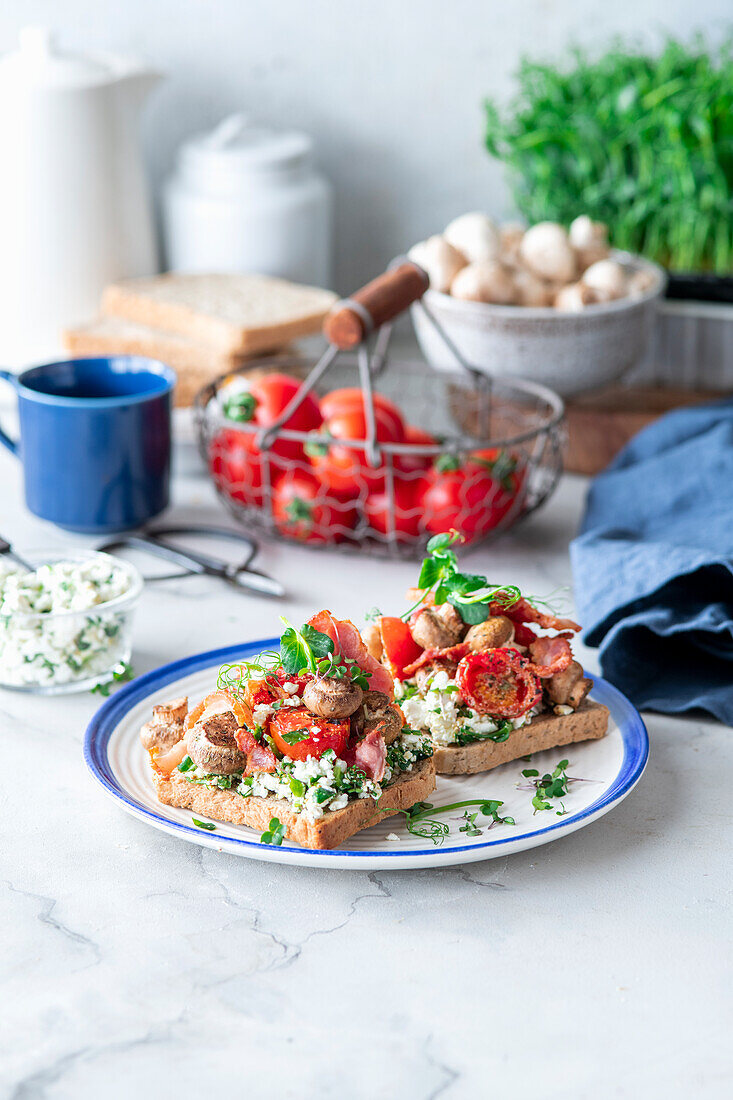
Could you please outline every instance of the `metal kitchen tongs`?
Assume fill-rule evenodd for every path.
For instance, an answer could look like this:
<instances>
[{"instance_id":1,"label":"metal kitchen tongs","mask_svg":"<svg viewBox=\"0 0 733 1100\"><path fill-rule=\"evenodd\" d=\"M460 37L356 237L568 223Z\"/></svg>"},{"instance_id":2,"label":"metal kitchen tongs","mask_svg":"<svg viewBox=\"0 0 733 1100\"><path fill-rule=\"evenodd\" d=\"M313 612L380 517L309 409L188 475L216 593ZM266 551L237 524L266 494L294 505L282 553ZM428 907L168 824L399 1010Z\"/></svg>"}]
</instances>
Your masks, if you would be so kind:
<instances>
[{"instance_id":1,"label":"metal kitchen tongs","mask_svg":"<svg viewBox=\"0 0 733 1100\"><path fill-rule=\"evenodd\" d=\"M258 570L251 568L250 564L259 549L258 543L249 536L225 527L209 526L184 526L180 525L157 528L111 540L98 547L99 551L111 552L126 547L143 551L182 567L182 572L144 577L149 582L181 578L190 575L207 575L221 578L240 590L271 597L283 597L286 589L276 580ZM166 539L178 536L224 538L234 540L243 545L246 551L244 560L238 564L232 564L215 557L170 545Z\"/></svg>"}]
</instances>

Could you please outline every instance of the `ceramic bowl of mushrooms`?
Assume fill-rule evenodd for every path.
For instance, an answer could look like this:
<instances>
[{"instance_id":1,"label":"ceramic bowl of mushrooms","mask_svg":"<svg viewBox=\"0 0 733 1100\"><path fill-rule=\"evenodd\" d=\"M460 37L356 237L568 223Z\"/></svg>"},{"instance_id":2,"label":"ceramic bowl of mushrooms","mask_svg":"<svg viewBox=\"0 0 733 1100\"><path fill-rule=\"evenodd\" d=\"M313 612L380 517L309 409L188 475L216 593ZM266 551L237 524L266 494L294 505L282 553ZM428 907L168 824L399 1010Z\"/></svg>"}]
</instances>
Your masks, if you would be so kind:
<instances>
[{"instance_id":1,"label":"ceramic bowl of mushrooms","mask_svg":"<svg viewBox=\"0 0 733 1100\"><path fill-rule=\"evenodd\" d=\"M526 228L516 223L497 225L486 214L475 212L456 217L443 232L413 246L407 255L426 270L431 283L423 302L467 362L488 374L520 377L541 383L566 396L607 385L621 378L643 358L651 338L656 304L665 287L665 272L653 262L609 247L607 227L582 214L567 228L552 222L542 222ZM418 304L411 309L418 342L428 362L438 369L456 370L456 358Z\"/></svg>"}]
</instances>

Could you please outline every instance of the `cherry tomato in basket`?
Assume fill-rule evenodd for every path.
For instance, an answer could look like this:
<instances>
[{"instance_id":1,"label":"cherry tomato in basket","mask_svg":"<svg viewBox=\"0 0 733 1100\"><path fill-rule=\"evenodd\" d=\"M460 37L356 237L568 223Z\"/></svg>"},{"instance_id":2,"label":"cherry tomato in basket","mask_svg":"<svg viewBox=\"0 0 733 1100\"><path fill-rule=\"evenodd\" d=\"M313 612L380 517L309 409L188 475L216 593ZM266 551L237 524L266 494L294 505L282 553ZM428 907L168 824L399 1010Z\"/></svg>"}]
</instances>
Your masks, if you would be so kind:
<instances>
[{"instance_id":1,"label":"cherry tomato in basket","mask_svg":"<svg viewBox=\"0 0 733 1100\"><path fill-rule=\"evenodd\" d=\"M376 468L369 465L364 449L344 446L338 441L364 441L368 432L363 408L353 407L335 411L322 425L321 432L331 437L334 442L330 444L315 442L306 444L306 451L313 467L322 482L333 493L345 499L358 500L367 490L384 486L384 464ZM401 442L403 438L403 429L390 412L375 406L376 439L382 443Z\"/></svg>"},{"instance_id":2,"label":"cherry tomato in basket","mask_svg":"<svg viewBox=\"0 0 733 1100\"><path fill-rule=\"evenodd\" d=\"M363 412L365 396L361 388L351 387L332 391L323 397L320 402L320 411L324 420L328 420L333 416L354 409ZM395 403L380 393L373 392L373 402L375 409L381 410L383 420L390 419L395 438L405 433L406 429L401 411Z\"/></svg>"},{"instance_id":3,"label":"cherry tomato in basket","mask_svg":"<svg viewBox=\"0 0 733 1100\"><path fill-rule=\"evenodd\" d=\"M272 715L268 721L267 730L280 752L294 760L304 760L309 756L318 759L329 749L333 749L339 757L344 751L350 736L350 722L348 718L332 720L319 718L303 707L283 707Z\"/></svg>"},{"instance_id":4,"label":"cherry tomato in basket","mask_svg":"<svg viewBox=\"0 0 733 1100\"><path fill-rule=\"evenodd\" d=\"M232 428L224 428L214 437L209 447L209 467L217 487L233 500L245 505L259 507L263 505L265 490L263 486L265 479L264 464L269 462L269 476L273 485L284 472L283 462L281 456L270 454L266 460L256 445L252 434Z\"/></svg>"},{"instance_id":5,"label":"cherry tomato in basket","mask_svg":"<svg viewBox=\"0 0 733 1100\"><path fill-rule=\"evenodd\" d=\"M434 456L418 452L414 453L403 454L395 457L395 467L401 473L408 475L429 469L433 461ZM418 447L433 446L438 442L431 434L418 428L408 425L405 429L405 433L403 443L412 444Z\"/></svg>"},{"instance_id":6,"label":"cherry tomato in basket","mask_svg":"<svg viewBox=\"0 0 733 1100\"><path fill-rule=\"evenodd\" d=\"M224 400L225 416L238 422L255 424L259 427L268 427L279 417L299 390L302 383L297 378L281 373L274 373L252 380L247 391L234 394ZM309 393L283 426L289 430L307 432L319 427L322 419L318 403ZM303 459L303 448L300 442L293 440L276 439L270 451L285 458Z\"/></svg>"},{"instance_id":7,"label":"cherry tomato in basket","mask_svg":"<svg viewBox=\"0 0 733 1100\"><path fill-rule=\"evenodd\" d=\"M325 543L342 541L356 524L357 514L354 507L335 498L329 491L311 472L289 469L274 485L272 497L272 510L276 525L282 534L307 543Z\"/></svg>"},{"instance_id":8,"label":"cherry tomato in basket","mask_svg":"<svg viewBox=\"0 0 733 1100\"><path fill-rule=\"evenodd\" d=\"M464 460L451 455L441 455L427 474L426 487L422 497L422 504L425 514L424 522L426 529L434 534L458 529L468 541L484 535L497 526L510 510L524 481L524 473L517 464L517 460L504 451L484 450L474 453Z\"/></svg>"},{"instance_id":9,"label":"cherry tomato in basket","mask_svg":"<svg viewBox=\"0 0 733 1100\"><path fill-rule=\"evenodd\" d=\"M516 650L511 648L500 648L471 653L461 659L456 670L456 683L465 702L478 713L504 718L518 718L539 702L542 692L540 678L525 666L530 662Z\"/></svg>"},{"instance_id":10,"label":"cherry tomato in basket","mask_svg":"<svg viewBox=\"0 0 733 1100\"><path fill-rule=\"evenodd\" d=\"M371 528L381 534L386 536L394 532L399 541L409 541L418 535L422 518L422 507L421 498L424 484L422 479L406 480L396 477L393 481L393 493L394 505L393 522L391 517L392 505L387 486L369 492L364 505L364 514Z\"/></svg>"}]
</instances>

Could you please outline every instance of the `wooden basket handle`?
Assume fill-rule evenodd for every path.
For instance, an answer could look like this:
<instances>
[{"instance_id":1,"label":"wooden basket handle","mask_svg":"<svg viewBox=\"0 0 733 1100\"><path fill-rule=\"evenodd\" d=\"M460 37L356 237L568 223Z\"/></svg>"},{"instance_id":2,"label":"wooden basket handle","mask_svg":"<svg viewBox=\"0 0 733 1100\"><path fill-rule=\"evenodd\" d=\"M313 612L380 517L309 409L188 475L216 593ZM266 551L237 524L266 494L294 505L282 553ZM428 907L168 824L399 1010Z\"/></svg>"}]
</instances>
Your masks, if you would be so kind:
<instances>
[{"instance_id":1,"label":"wooden basket handle","mask_svg":"<svg viewBox=\"0 0 733 1100\"><path fill-rule=\"evenodd\" d=\"M324 334L331 344L343 351L352 349L362 343L372 330L395 318L423 296L429 285L428 275L419 265L406 260L378 277L356 292L348 299L338 302L326 318L323 325Z\"/></svg>"}]
</instances>

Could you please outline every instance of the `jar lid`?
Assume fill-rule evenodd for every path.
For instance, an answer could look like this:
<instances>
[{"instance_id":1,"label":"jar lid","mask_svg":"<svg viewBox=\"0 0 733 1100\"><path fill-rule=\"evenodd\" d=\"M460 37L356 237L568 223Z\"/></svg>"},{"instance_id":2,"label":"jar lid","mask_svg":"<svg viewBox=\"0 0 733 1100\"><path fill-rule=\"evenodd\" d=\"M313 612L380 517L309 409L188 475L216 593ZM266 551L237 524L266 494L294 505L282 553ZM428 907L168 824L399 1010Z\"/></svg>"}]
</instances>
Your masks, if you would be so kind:
<instances>
[{"instance_id":1,"label":"jar lid","mask_svg":"<svg viewBox=\"0 0 733 1100\"><path fill-rule=\"evenodd\" d=\"M178 155L178 164L185 176L203 188L233 186L254 174L288 171L301 167L311 161L312 141L306 133L298 131L276 131L252 125L248 116L242 112L227 117L211 132L196 135L181 146Z\"/></svg>"},{"instance_id":2,"label":"jar lid","mask_svg":"<svg viewBox=\"0 0 733 1100\"><path fill-rule=\"evenodd\" d=\"M75 87L99 84L115 78L116 73L113 67L100 58L62 51L57 47L53 33L49 28L38 26L27 26L19 31L18 48L0 59L0 79L9 79L29 87Z\"/></svg>"}]
</instances>

